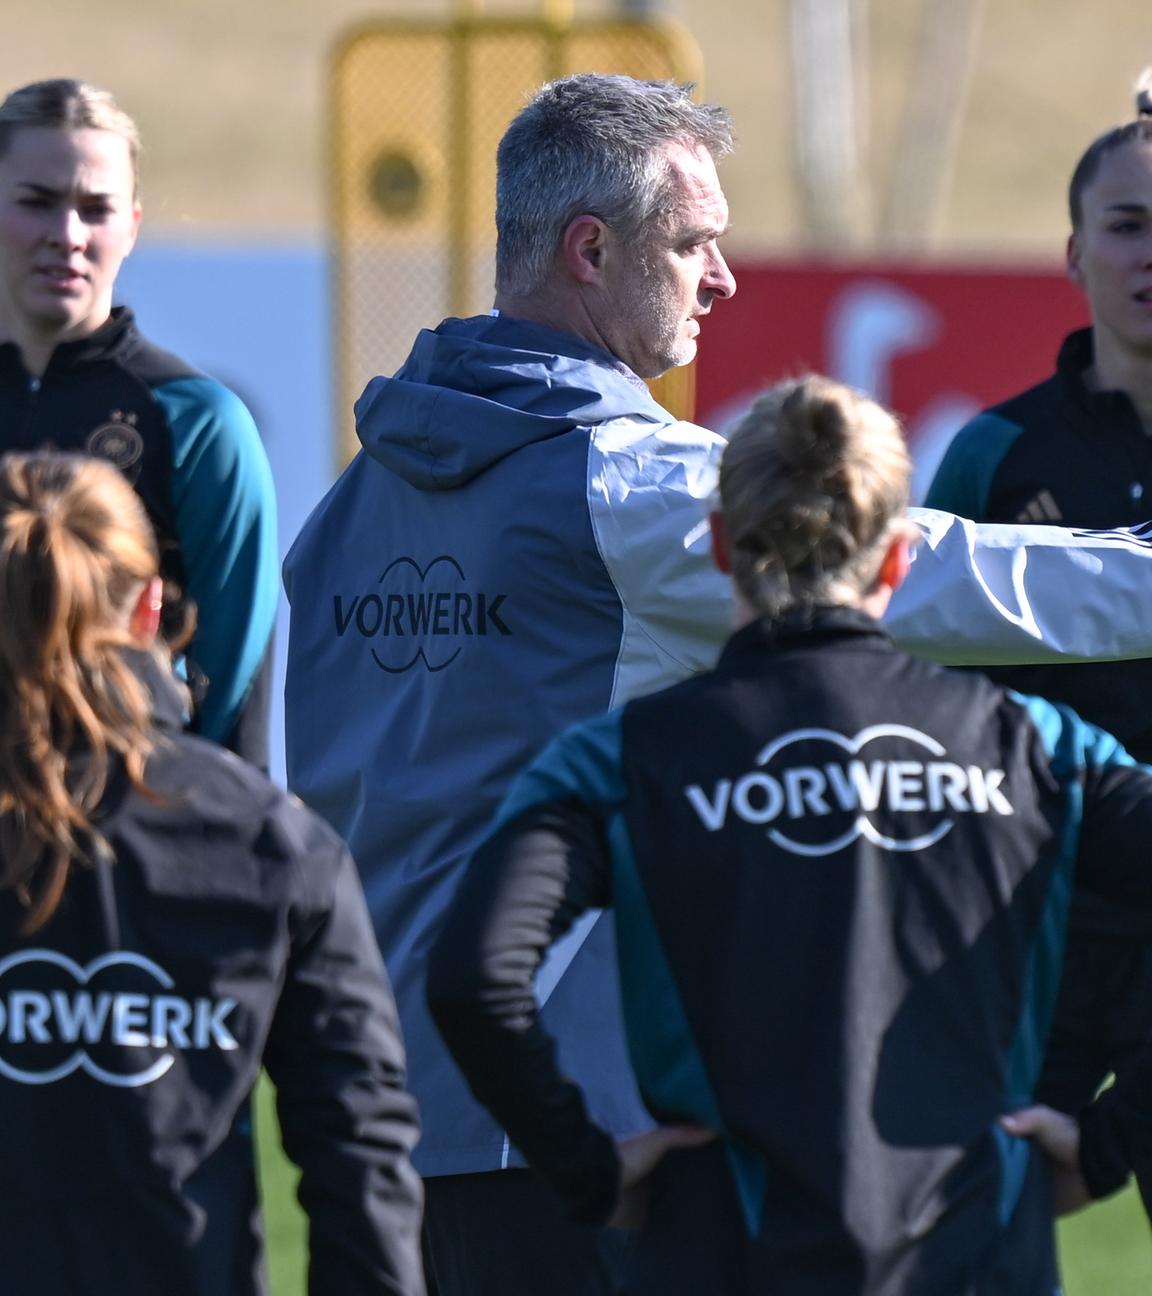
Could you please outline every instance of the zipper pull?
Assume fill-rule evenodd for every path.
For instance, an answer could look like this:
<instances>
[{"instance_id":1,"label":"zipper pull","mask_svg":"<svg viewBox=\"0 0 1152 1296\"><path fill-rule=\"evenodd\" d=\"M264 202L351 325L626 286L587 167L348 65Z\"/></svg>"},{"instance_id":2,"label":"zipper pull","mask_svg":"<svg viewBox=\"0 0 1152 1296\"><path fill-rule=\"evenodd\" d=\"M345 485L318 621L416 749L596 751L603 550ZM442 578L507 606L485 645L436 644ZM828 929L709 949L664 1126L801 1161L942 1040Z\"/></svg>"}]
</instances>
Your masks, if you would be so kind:
<instances>
[{"instance_id":1,"label":"zipper pull","mask_svg":"<svg viewBox=\"0 0 1152 1296\"><path fill-rule=\"evenodd\" d=\"M29 389L31 394L36 394L40 390L41 384L41 379L38 375L29 379Z\"/></svg>"}]
</instances>

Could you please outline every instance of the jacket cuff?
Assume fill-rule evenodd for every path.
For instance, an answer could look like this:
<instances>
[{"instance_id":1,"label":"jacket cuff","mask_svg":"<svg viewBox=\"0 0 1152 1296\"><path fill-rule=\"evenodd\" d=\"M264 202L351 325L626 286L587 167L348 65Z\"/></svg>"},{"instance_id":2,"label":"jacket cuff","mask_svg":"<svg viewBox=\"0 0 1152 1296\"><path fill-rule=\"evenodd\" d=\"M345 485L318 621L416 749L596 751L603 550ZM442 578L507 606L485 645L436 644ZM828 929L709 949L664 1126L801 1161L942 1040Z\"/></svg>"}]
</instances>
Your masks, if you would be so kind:
<instances>
[{"instance_id":1,"label":"jacket cuff","mask_svg":"<svg viewBox=\"0 0 1152 1296\"><path fill-rule=\"evenodd\" d=\"M616 1209L620 1188L620 1162L614 1140L600 1128L591 1126L586 1132L574 1156L541 1169L553 1188L559 1195L569 1216L577 1223L592 1226L602 1226Z\"/></svg>"},{"instance_id":2,"label":"jacket cuff","mask_svg":"<svg viewBox=\"0 0 1152 1296\"><path fill-rule=\"evenodd\" d=\"M1109 1104L1102 1097L1084 1109L1079 1115L1080 1137L1079 1159L1082 1174L1090 1196L1095 1199L1109 1196L1125 1186L1130 1176L1131 1168L1126 1148L1116 1123L1111 1120Z\"/></svg>"}]
</instances>

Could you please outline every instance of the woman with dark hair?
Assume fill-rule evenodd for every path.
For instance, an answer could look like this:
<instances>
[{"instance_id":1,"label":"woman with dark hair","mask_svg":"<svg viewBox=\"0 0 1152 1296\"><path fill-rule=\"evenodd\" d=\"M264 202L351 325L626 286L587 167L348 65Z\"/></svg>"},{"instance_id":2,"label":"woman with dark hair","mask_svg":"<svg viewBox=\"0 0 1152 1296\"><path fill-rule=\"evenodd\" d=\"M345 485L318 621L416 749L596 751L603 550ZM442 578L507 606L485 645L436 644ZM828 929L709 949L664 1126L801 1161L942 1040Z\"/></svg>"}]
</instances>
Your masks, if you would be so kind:
<instances>
[{"instance_id":1,"label":"woman with dark hair","mask_svg":"<svg viewBox=\"0 0 1152 1296\"><path fill-rule=\"evenodd\" d=\"M1085 292L1092 325L1069 335L1060 348L1055 375L985 411L956 434L929 489L926 505L980 521L1055 524L1080 528L1115 528L1145 522L1152 514L1152 69L1137 89L1136 118L1099 136L1084 153L1073 172L1067 196L1071 228L1066 251L1068 276ZM1138 704L1152 686L1152 659L1140 658L1126 662L1008 667L990 673L1001 682L1067 703L1120 738L1139 760L1152 760L1152 709Z\"/></svg>"},{"instance_id":2,"label":"woman with dark hair","mask_svg":"<svg viewBox=\"0 0 1152 1296\"><path fill-rule=\"evenodd\" d=\"M1058 1290L1047 1161L1002 1125L1000 1116L1030 1102L1054 1001L1072 882L1152 912L1152 774L1135 766L1110 737L1045 702L1007 694L979 675L952 672L900 652L878 622L907 571L914 529L905 515L911 468L897 421L873 402L830 380L807 378L770 390L738 426L723 456L712 546L717 565L732 576L739 624L713 670L568 731L520 777L468 872L431 955L427 996L438 1025L474 1090L578 1220L640 1224L630 1296L786 1291L789 1296L1017 1296ZM613 907L629 1051L640 1090L658 1128L619 1145L588 1119L579 1089L561 1075L534 1002L533 979L548 951L588 909ZM1085 1167L1114 1169L1129 1151L1084 1138Z\"/></svg>"},{"instance_id":3,"label":"woman with dark hair","mask_svg":"<svg viewBox=\"0 0 1152 1296\"><path fill-rule=\"evenodd\" d=\"M48 447L105 458L117 466L142 498L159 541L161 570L167 589L162 634L179 636L190 604L195 607L197 630L187 649L186 672L195 685L191 728L265 768L268 761L268 662L279 587L275 503L267 458L250 413L232 391L142 337L130 309L112 304L116 279L140 227L137 126L107 91L81 81L60 79L25 85L0 102L0 452Z\"/></svg>"},{"instance_id":4,"label":"woman with dark hair","mask_svg":"<svg viewBox=\"0 0 1152 1296\"><path fill-rule=\"evenodd\" d=\"M1078 160L1069 187L1068 274L1086 296L1092 323L1063 340L1054 376L980 414L956 435L929 490L926 505L987 522L1052 522L1080 528L1112 528L1142 522L1152 516L1152 68L1136 87L1136 118L1099 136ZM1118 908L1087 894L1076 901L1064 982L1039 1095L1048 1105L1073 1114L1089 1103L1109 1073L1123 1069L1152 1038L1152 924L1147 915ZM1152 764L1152 660L1145 657L1126 661L995 668L986 673L1001 684L1068 704L1086 719L1114 734L1137 760ZM1146 1211L1152 1217L1152 1178L1138 1176Z\"/></svg>"},{"instance_id":5,"label":"woman with dark hair","mask_svg":"<svg viewBox=\"0 0 1152 1296\"><path fill-rule=\"evenodd\" d=\"M407 1160L418 1131L414 1103L403 1090L403 1055L394 1009L352 861L333 832L231 753L180 731L183 703L165 653L153 646L162 611L156 540L139 500L116 469L83 456L38 454L0 458L0 1031L0 1138L8 1187L0 1219L5 1291L16 1295L249 1296L264 1290L250 1111L252 1090L263 1062L276 1084L285 1148L301 1170L300 1199L310 1219L312 1293L420 1296L419 1183Z\"/></svg>"}]
</instances>

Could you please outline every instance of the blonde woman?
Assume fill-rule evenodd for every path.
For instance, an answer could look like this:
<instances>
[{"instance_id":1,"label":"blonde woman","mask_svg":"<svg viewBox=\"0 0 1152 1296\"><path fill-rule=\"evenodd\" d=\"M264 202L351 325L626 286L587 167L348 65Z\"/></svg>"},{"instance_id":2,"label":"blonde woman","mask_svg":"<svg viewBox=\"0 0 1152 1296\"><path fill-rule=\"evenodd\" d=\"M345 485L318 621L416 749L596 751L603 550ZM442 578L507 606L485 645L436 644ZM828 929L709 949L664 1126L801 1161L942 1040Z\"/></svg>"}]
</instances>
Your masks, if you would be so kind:
<instances>
[{"instance_id":1,"label":"blonde woman","mask_svg":"<svg viewBox=\"0 0 1152 1296\"><path fill-rule=\"evenodd\" d=\"M1150 910L1152 882L1144 845L1152 825L1152 775L1135 768L1113 740L1054 707L905 655L878 622L909 568L909 460L897 421L859 393L812 376L768 391L739 426L724 454L712 530L715 561L733 580L738 626L713 670L568 731L522 775L471 868L431 957L429 1005L470 1084L578 1220L641 1226L629 1296L782 1291L792 1296L907 1296L923 1293L1052 1293L1057 1285L1046 1160L1001 1124L1000 1114L1029 1102L1056 991L1072 879ZM613 907L630 1058L656 1130L619 1145L587 1118L580 1091L561 1075L534 1008L533 976L546 953L587 908ZM1090 1179L1116 1148L1083 1149Z\"/></svg>"},{"instance_id":2,"label":"blonde woman","mask_svg":"<svg viewBox=\"0 0 1152 1296\"><path fill-rule=\"evenodd\" d=\"M187 650L189 675L196 683L192 729L264 767L267 763L268 656L279 588L274 493L269 465L252 416L234 393L143 337L129 308L113 305L117 274L136 243L141 217L138 128L108 91L81 81L59 79L22 86L0 102L0 452L50 446L103 458L117 466L141 496L158 537L163 575L170 593L162 630L178 633L188 602L197 608L197 631Z\"/></svg>"},{"instance_id":3,"label":"blonde woman","mask_svg":"<svg viewBox=\"0 0 1152 1296\"><path fill-rule=\"evenodd\" d=\"M115 468L80 456L36 454L0 458L0 1040L0 1137L8 1186L0 1219L5 1291L17 1296L113 1293L124 1296L251 1296L264 1290L250 1114L251 1095L262 1061L276 1082L285 1146L301 1170L300 1199L310 1217L312 1293L423 1293L417 1238L421 1189L406 1159L417 1134L414 1103L403 1091L403 1056L393 1007L350 856L325 825L228 752L182 732L184 699L154 642L162 610L155 538L139 500Z\"/></svg>"}]
</instances>

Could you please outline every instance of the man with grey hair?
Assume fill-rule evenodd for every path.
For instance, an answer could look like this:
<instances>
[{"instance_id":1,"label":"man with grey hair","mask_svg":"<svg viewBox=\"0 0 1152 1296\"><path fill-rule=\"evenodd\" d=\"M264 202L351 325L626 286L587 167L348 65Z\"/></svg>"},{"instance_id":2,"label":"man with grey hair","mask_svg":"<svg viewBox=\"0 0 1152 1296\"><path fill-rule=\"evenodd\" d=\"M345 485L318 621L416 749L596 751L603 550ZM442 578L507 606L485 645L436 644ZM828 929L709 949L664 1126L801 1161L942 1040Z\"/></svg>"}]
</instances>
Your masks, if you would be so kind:
<instances>
[{"instance_id":1,"label":"man with grey hair","mask_svg":"<svg viewBox=\"0 0 1152 1296\"><path fill-rule=\"evenodd\" d=\"M496 309L421 332L397 375L373 379L355 408L363 449L310 517L284 565L292 618L285 693L289 784L346 837L357 860L398 1003L425 1134L413 1160L426 1179L425 1255L431 1291L442 1296L593 1296L618 1289L619 1235L576 1229L469 1092L430 1022L424 1000L426 955L467 863L517 771L565 726L712 665L731 624L730 591L708 559L706 512L723 441L705 429L673 419L641 381L693 359L702 318L736 288L718 245L729 219L715 164L732 146L727 113L692 101L688 86L585 74L547 84L511 123L498 152ZM920 518L928 536L889 622L908 647L955 661L1032 661L1063 655L1129 656L1152 647L1148 600L1125 597L1148 583L1149 551L1138 536L1071 537L1055 528L981 528L937 513ZM623 1041L610 919L591 914L551 948L534 986L564 1071L586 1093L596 1123L619 1136L651 1126L635 1089ZM1102 569L1068 604L1069 575L1086 562ZM1058 592L1039 618L1027 600L1036 581Z\"/></svg>"},{"instance_id":2,"label":"man with grey hair","mask_svg":"<svg viewBox=\"0 0 1152 1296\"><path fill-rule=\"evenodd\" d=\"M641 378L653 378L694 358L699 324L715 297L729 297L736 287L715 242L727 229L727 208L714 165L732 149L728 114L718 107L695 104L675 85L648 83L641 94L629 78L575 76L546 87L508 129L498 150L496 304L500 313L554 327L597 344Z\"/></svg>"},{"instance_id":3,"label":"man with grey hair","mask_svg":"<svg viewBox=\"0 0 1152 1296\"><path fill-rule=\"evenodd\" d=\"M715 165L732 147L728 115L718 107L693 103L688 86L580 74L545 86L510 125L498 151L496 307L488 317L448 321L422 334L398 375L372 380L356 408L362 452L316 510L287 558L285 574L292 610L286 703L289 782L347 838L361 869L378 936L395 988L425 1134L413 1160L427 1179L425 1246L430 1289L444 1296L580 1296L617 1290L621 1236L576 1229L470 1094L428 1019L423 1000L424 957L459 876L516 770L563 726L710 662L728 624L728 594L708 570L706 539L686 536L703 514L722 442L708 431L672 419L641 381L694 358L701 319L736 286L717 244L729 220ZM536 988L568 1073L579 1078L606 1127L626 1135L651 1124L634 1090L620 1023L610 923L588 924L554 954Z\"/></svg>"}]
</instances>

